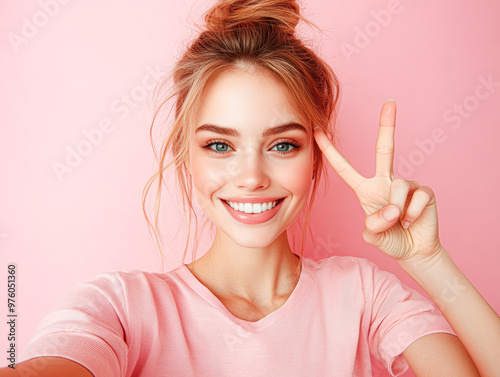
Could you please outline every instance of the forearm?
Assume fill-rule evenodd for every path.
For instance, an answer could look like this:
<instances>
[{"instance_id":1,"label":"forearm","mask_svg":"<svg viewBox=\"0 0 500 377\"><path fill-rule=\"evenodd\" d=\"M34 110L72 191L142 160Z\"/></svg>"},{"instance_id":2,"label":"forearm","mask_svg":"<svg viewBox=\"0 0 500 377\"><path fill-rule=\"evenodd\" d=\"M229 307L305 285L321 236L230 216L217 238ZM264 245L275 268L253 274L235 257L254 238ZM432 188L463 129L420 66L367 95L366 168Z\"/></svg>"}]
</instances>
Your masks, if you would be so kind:
<instances>
[{"instance_id":1,"label":"forearm","mask_svg":"<svg viewBox=\"0 0 500 377\"><path fill-rule=\"evenodd\" d=\"M60 357L54 357L48 356L46 357L38 357L16 364L14 369L8 367L0 368L0 377L23 377L27 376L36 377L65 377L69 376L74 377L94 377L86 368L74 361Z\"/></svg>"},{"instance_id":2,"label":"forearm","mask_svg":"<svg viewBox=\"0 0 500 377\"><path fill-rule=\"evenodd\" d=\"M400 266L423 288L435 303L465 347L482 376L498 376L500 368L500 324L500 319L498 315L484 299L455 264L445 249L444 249L431 260L405 260L399 261Z\"/></svg>"}]
</instances>

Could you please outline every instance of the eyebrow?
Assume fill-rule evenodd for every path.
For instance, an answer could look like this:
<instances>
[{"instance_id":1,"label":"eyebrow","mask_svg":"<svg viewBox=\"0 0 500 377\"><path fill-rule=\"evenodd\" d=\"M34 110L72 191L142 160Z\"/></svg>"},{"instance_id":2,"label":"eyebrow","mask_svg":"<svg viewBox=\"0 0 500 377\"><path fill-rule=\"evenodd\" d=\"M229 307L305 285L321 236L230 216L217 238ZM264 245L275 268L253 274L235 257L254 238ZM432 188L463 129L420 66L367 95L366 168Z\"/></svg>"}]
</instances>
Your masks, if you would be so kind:
<instances>
[{"instance_id":1,"label":"eyebrow","mask_svg":"<svg viewBox=\"0 0 500 377\"><path fill-rule=\"evenodd\" d=\"M300 124L295 122L285 124L281 125L275 127L267 128L263 131L262 136L266 137L277 134L292 130L300 130L307 134L305 127ZM241 136L241 133L237 129L221 127L216 125L208 124L203 124L196 129L195 133L202 131L208 131L225 135L237 137Z\"/></svg>"}]
</instances>

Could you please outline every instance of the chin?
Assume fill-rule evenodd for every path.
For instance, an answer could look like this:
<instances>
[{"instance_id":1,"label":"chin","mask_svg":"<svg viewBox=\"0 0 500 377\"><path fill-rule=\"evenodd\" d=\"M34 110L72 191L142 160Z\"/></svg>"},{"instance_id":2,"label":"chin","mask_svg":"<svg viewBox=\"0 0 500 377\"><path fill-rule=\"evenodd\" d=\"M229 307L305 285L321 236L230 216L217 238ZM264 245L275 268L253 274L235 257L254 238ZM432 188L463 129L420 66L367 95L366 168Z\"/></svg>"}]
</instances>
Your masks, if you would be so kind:
<instances>
[{"instance_id":1,"label":"chin","mask_svg":"<svg viewBox=\"0 0 500 377\"><path fill-rule=\"evenodd\" d=\"M255 228L255 229L244 230L244 229L239 230L233 229L227 231L223 230L224 236L230 238L233 242L242 247L249 248L265 248L272 244L277 238L283 234L286 230L279 232L272 232L268 229L263 228L259 229Z\"/></svg>"}]
</instances>

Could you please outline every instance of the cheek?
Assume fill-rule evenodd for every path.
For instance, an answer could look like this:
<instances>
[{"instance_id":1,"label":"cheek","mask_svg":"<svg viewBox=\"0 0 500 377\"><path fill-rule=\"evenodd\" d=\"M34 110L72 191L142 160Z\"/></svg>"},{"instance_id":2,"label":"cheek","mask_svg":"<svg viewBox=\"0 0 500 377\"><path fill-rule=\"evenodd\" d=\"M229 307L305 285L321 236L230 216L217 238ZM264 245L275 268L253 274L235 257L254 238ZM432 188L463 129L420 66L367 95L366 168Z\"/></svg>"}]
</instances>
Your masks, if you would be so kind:
<instances>
[{"instance_id":1,"label":"cheek","mask_svg":"<svg viewBox=\"0 0 500 377\"><path fill-rule=\"evenodd\" d=\"M305 154L302 157L291 160L287 166L282 166L275 171L282 185L295 195L306 195L311 187L313 170L313 162L312 157Z\"/></svg>"},{"instance_id":2,"label":"cheek","mask_svg":"<svg viewBox=\"0 0 500 377\"><path fill-rule=\"evenodd\" d=\"M195 190L205 196L208 196L215 191L228 182L230 175L228 171L228 164L224 159L207 158L204 151L198 149L190 154L190 160L192 180Z\"/></svg>"}]
</instances>

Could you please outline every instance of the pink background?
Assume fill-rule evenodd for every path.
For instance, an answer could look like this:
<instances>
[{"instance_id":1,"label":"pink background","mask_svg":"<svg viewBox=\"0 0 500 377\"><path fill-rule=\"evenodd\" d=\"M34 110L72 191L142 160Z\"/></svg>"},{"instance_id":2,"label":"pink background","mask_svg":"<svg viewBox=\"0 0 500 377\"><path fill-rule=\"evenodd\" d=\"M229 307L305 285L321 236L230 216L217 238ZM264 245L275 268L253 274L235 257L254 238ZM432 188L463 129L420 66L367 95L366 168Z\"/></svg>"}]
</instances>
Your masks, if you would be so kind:
<instances>
[{"instance_id":1,"label":"pink background","mask_svg":"<svg viewBox=\"0 0 500 377\"><path fill-rule=\"evenodd\" d=\"M141 212L141 192L155 165L149 141L149 124L152 112L151 89L160 71L170 68L194 32L193 22L214 2L205 0L135 1L67 1L43 0L5 3L0 14L0 47L1 107L0 152L2 179L0 203L0 282L0 303L5 306L7 265L11 262L17 263L18 356L33 335L39 321L74 286L106 271L139 269L160 272L159 259ZM334 0L304 1L303 14L324 30L323 35L302 26L298 32L315 39L314 45L339 76L344 86L339 123L340 150L363 176L374 174L374 153L380 107L389 97L398 100L395 175L432 187L437 196L441 241L465 274L496 311L500 310L498 267L500 262L498 233L500 151L499 110L500 88L500 4L496 2L383 0L350 2ZM330 191L314 209L313 223L318 249L305 254L317 260L335 254L368 258L417 290L424 292L392 259L363 241L364 214L351 190L331 169ZM170 248L165 269L179 265L185 235L174 195L164 197L169 222L163 224ZM86 156L70 160L72 170L57 177L52 165L65 164L70 150L78 149ZM375 364L373 376L389 376ZM95 135L94 146L88 142L85 134ZM96 133L99 125L107 132Z\"/></svg>"}]
</instances>

